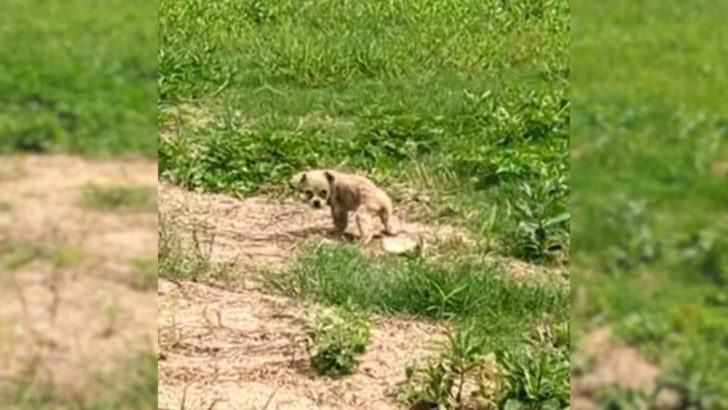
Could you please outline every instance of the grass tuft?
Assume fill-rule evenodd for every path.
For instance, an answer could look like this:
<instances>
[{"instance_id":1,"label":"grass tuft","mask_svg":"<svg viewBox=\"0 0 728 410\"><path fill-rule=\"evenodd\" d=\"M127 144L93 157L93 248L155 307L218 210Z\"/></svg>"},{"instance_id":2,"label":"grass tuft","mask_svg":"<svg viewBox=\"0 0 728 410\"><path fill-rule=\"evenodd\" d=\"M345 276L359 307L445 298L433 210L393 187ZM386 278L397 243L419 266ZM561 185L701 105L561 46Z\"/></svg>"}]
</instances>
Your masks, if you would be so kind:
<instances>
[{"instance_id":1,"label":"grass tuft","mask_svg":"<svg viewBox=\"0 0 728 410\"><path fill-rule=\"evenodd\" d=\"M156 187L146 186L105 186L94 184L86 184L82 190L82 198L84 206L89 209L110 212L154 212L157 208L157 191Z\"/></svg>"},{"instance_id":2,"label":"grass tuft","mask_svg":"<svg viewBox=\"0 0 728 410\"><path fill-rule=\"evenodd\" d=\"M228 281L234 279L233 265L216 263L212 259L212 251L214 243L214 237L206 240L195 230L186 235L169 219L164 217L159 220L158 251L158 277L173 280L190 280L195 281L204 279Z\"/></svg>"},{"instance_id":3,"label":"grass tuft","mask_svg":"<svg viewBox=\"0 0 728 410\"><path fill-rule=\"evenodd\" d=\"M494 333L492 343L496 345L500 337L509 337L515 329L524 329L534 318L546 313L562 317L568 314L568 292L562 289L522 284L505 278L497 267L455 260L445 265L431 263L419 257L404 258L390 257L379 259L367 259L355 246L343 245L321 245L302 257L294 267L284 272L264 272L264 278L269 285L286 293L326 305L349 306L386 315L400 313L435 319L475 320Z\"/></svg>"},{"instance_id":4,"label":"grass tuft","mask_svg":"<svg viewBox=\"0 0 728 410\"><path fill-rule=\"evenodd\" d=\"M5 241L0 243L0 265L6 270L11 271L16 270L42 257L43 257L43 250L38 246L34 244L22 241Z\"/></svg>"},{"instance_id":5,"label":"grass tuft","mask_svg":"<svg viewBox=\"0 0 728 410\"><path fill-rule=\"evenodd\" d=\"M370 332L368 318L364 314L343 308L328 308L321 311L307 328L307 336L312 345L313 350L310 357L310 363L315 372L321 375L337 377L351 374L355 372L358 365L357 357L364 353L370 338Z\"/></svg>"}]
</instances>

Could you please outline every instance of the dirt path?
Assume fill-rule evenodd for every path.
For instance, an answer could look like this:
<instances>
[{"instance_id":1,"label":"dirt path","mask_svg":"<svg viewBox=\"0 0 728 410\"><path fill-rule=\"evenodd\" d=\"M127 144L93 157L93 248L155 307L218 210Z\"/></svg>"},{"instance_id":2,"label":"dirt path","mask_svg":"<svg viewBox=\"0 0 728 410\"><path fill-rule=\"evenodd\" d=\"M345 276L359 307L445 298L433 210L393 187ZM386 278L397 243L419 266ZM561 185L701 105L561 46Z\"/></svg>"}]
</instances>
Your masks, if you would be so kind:
<instances>
[{"instance_id":1,"label":"dirt path","mask_svg":"<svg viewBox=\"0 0 728 410\"><path fill-rule=\"evenodd\" d=\"M371 342L356 375L335 380L316 376L309 370L303 328L311 314L311 307L287 298L266 294L248 274L260 266L283 266L293 261L296 250L308 241L325 239L331 221L327 211L313 211L303 204L261 197L238 200L225 195L197 194L163 183L160 187L160 209L163 219L186 232L194 231L213 241L209 258L216 263L235 262L240 281L221 287L189 282L173 283L161 279L159 283L160 322L160 380L159 409L186 409L260 409L268 403L268 409L397 409L390 395L403 380L405 367L413 360L423 359L432 353L431 344L440 339L444 331L441 326L400 318L375 321Z\"/></svg>"},{"instance_id":2,"label":"dirt path","mask_svg":"<svg viewBox=\"0 0 728 410\"><path fill-rule=\"evenodd\" d=\"M156 164L150 161L132 160L96 161L67 156L24 156L20 157L0 157L0 367L10 378L33 369L38 380L49 384L64 396L72 397L88 395L94 388L98 374L112 371L137 351L156 348L156 294L132 287L136 260L154 260L156 256L157 217L154 212L120 214L87 210L81 201L82 189L88 182L102 185L156 185Z\"/></svg>"},{"instance_id":3,"label":"dirt path","mask_svg":"<svg viewBox=\"0 0 728 410\"><path fill-rule=\"evenodd\" d=\"M231 291L201 284L185 283L178 285L162 280L159 287L160 307L160 341L161 347L159 409L207 409L214 405L214 409L262 409L269 400L268 409L396 409L389 395L403 379L405 366L412 360L425 358L431 353L427 346L443 329L433 325L402 319L381 320L373 326L372 340L355 375L339 379L322 378L314 375L309 369L303 330L311 311L306 306L286 298L268 295L254 288L241 288Z\"/></svg>"},{"instance_id":4,"label":"dirt path","mask_svg":"<svg viewBox=\"0 0 728 410\"><path fill-rule=\"evenodd\" d=\"M329 211L325 209L316 210L292 199L281 200L263 196L252 197L241 200L222 194L202 194L188 191L165 182L160 182L159 214L172 225L189 233L193 231L211 239L213 243L210 259L218 263L236 263L244 270L265 266L272 267L283 266L293 260L298 249L309 242L331 239L330 232L333 227ZM472 249L475 245L473 237L467 230L447 225L430 225L408 221L406 215L399 214L397 217L402 229L410 235L421 236L427 247L452 246L462 249ZM518 280L530 280L543 283L557 283L568 286L568 268L549 268L531 264L519 260L489 255L488 258L495 259L505 267L509 275ZM381 238L376 239L367 249L372 253L381 253ZM354 224L350 224L347 233L356 235Z\"/></svg>"}]
</instances>

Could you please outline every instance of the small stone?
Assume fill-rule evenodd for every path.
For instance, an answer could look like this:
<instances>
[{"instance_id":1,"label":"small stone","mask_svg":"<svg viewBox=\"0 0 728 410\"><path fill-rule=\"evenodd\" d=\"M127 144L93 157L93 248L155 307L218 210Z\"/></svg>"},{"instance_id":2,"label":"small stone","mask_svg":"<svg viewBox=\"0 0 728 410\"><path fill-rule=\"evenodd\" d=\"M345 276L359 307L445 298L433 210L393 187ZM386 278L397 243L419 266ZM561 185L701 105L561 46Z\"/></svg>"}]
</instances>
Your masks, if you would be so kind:
<instances>
[{"instance_id":1,"label":"small stone","mask_svg":"<svg viewBox=\"0 0 728 410\"><path fill-rule=\"evenodd\" d=\"M383 247L386 252L397 254L401 254L406 253L413 250L418 247L419 241L417 237L413 237L412 235L401 234L396 236L387 236L383 237L382 242Z\"/></svg>"}]
</instances>

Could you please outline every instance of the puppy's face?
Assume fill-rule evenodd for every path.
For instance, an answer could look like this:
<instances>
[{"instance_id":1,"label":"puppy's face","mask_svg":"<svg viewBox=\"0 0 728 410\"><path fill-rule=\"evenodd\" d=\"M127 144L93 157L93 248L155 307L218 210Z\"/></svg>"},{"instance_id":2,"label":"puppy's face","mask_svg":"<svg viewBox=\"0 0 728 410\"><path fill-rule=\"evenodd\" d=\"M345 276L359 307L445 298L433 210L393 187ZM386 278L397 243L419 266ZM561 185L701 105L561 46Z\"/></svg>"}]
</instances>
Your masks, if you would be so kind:
<instances>
[{"instance_id":1,"label":"puppy's face","mask_svg":"<svg viewBox=\"0 0 728 410\"><path fill-rule=\"evenodd\" d=\"M323 171L310 171L295 175L291 181L291 183L296 190L304 195L305 200L314 208L319 209L328 203L331 193L331 182L333 182L333 177L330 173Z\"/></svg>"}]
</instances>

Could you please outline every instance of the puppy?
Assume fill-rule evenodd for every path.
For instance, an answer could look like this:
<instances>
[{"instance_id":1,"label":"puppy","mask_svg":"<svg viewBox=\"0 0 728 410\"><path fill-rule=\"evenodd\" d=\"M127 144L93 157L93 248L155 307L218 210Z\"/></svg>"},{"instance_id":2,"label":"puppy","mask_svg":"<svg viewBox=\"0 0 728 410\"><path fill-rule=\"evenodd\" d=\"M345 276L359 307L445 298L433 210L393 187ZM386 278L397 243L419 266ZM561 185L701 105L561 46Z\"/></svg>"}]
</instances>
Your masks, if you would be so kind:
<instances>
[{"instance_id":1,"label":"puppy","mask_svg":"<svg viewBox=\"0 0 728 410\"><path fill-rule=\"evenodd\" d=\"M335 229L342 234L348 225L348 213L352 211L359 211L356 215L356 222L362 243L366 244L370 242L374 234L371 227L372 217L380 218L385 228L384 232L389 235L396 235L396 230L393 225L392 203L388 195L368 179L361 176L343 173L331 170L311 170L294 175L290 183L296 190L305 194L307 200L313 208L321 209L325 204L330 206Z\"/></svg>"}]
</instances>

